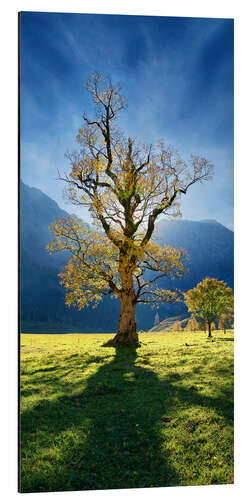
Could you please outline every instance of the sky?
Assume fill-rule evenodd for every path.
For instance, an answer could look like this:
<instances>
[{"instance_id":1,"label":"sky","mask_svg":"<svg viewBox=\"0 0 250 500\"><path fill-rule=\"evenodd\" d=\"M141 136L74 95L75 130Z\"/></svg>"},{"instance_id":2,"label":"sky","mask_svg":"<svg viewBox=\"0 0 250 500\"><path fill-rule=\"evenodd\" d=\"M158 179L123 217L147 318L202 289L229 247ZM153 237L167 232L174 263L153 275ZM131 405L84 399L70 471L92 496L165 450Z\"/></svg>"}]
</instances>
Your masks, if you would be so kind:
<instances>
[{"instance_id":1,"label":"sky","mask_svg":"<svg viewBox=\"0 0 250 500\"><path fill-rule=\"evenodd\" d=\"M60 174L69 173L70 167L65 158L65 152L79 149L75 139L79 128L83 125L83 113L91 114L91 101L83 86L90 72L98 71L111 77L113 83L121 84L128 106L120 115L119 124L128 136L136 137L139 142L154 143L159 139L176 147L183 158L188 159L192 153L203 155L215 165L213 181L193 186L181 200L183 218L192 220L215 219L233 230L233 20L227 19L75 14L22 12L20 18L20 102L21 178L28 185L37 187L57 201L60 207L89 221L89 215L86 209L78 210L63 199L63 182L58 179L58 169Z\"/></svg>"}]
</instances>

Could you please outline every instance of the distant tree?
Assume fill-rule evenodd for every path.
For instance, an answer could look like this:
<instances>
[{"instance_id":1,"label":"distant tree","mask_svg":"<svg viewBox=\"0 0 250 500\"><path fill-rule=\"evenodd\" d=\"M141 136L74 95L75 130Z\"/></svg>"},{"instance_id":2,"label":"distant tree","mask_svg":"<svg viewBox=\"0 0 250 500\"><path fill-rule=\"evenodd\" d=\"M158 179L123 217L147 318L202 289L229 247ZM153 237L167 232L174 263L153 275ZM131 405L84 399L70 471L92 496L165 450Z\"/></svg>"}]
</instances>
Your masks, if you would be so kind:
<instances>
[{"instance_id":1,"label":"distant tree","mask_svg":"<svg viewBox=\"0 0 250 500\"><path fill-rule=\"evenodd\" d=\"M233 294L232 289L223 282L213 278L206 278L195 287L184 294L184 299L189 311L191 312L193 317L199 318L208 328L208 336L211 337L212 326L213 322L218 321L222 314L226 312L228 308L233 306Z\"/></svg>"},{"instance_id":2,"label":"distant tree","mask_svg":"<svg viewBox=\"0 0 250 500\"><path fill-rule=\"evenodd\" d=\"M190 318L188 321L186 328L186 330L194 332L194 331L198 331L199 329L199 325L198 321L194 318Z\"/></svg>"},{"instance_id":3,"label":"distant tree","mask_svg":"<svg viewBox=\"0 0 250 500\"><path fill-rule=\"evenodd\" d=\"M233 308L229 308L223 313L222 313L219 319L218 326L220 330L221 328L224 332L224 334L226 334L226 330L231 328L233 327L234 319L234 312Z\"/></svg>"},{"instance_id":4,"label":"distant tree","mask_svg":"<svg viewBox=\"0 0 250 500\"><path fill-rule=\"evenodd\" d=\"M217 329L216 326L215 322L212 322L211 327L211 331L215 331Z\"/></svg>"},{"instance_id":5,"label":"distant tree","mask_svg":"<svg viewBox=\"0 0 250 500\"><path fill-rule=\"evenodd\" d=\"M166 148L160 140L156 147L140 145L133 138L126 138L117 125L116 118L125 106L125 101L119 86L113 85L110 79L98 73L91 73L85 85L92 99L96 110L95 116L91 118L84 115L84 125L79 131L77 138L80 145L80 152L66 153L71 166L71 174L60 177L65 183L65 194L73 204L87 207L99 231L92 234L81 225L79 221L72 218L63 219L50 226L55 239L49 246L50 251L70 250L72 256L60 278L67 291L66 300L68 305L77 305L80 310L91 302L95 305L101 300L103 295L111 294L120 299L120 313L117 334L109 345L138 343L138 336L136 331L135 310L137 303L151 304L178 300L178 294L156 287L156 281L164 276L180 277L184 270L183 263L183 252L166 246L162 248L151 241L157 218L164 214L175 216L180 214L179 206L180 196L185 195L193 184L202 182L211 178L213 166L206 158L192 155L190 162L185 162L174 148L170 146ZM150 279L144 280L146 270L156 273Z\"/></svg>"},{"instance_id":6,"label":"distant tree","mask_svg":"<svg viewBox=\"0 0 250 500\"><path fill-rule=\"evenodd\" d=\"M172 327L172 330L175 331L181 331L183 330L182 325L180 321L178 321L174 323Z\"/></svg>"}]
</instances>

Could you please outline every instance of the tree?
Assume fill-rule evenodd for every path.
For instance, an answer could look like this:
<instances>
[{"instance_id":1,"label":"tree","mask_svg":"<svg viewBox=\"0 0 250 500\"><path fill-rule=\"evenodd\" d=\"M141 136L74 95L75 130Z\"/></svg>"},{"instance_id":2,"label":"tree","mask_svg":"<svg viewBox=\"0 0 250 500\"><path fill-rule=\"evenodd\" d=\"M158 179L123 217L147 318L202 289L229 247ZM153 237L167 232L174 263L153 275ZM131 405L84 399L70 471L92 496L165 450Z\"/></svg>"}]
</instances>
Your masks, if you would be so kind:
<instances>
[{"instance_id":1,"label":"tree","mask_svg":"<svg viewBox=\"0 0 250 500\"><path fill-rule=\"evenodd\" d=\"M172 327L172 330L175 331L182 331L182 325L180 321L178 321L174 323Z\"/></svg>"},{"instance_id":2,"label":"tree","mask_svg":"<svg viewBox=\"0 0 250 500\"><path fill-rule=\"evenodd\" d=\"M217 329L216 326L215 322L212 322L211 325L211 331L215 331Z\"/></svg>"},{"instance_id":3,"label":"tree","mask_svg":"<svg viewBox=\"0 0 250 500\"><path fill-rule=\"evenodd\" d=\"M128 325L128 317L131 322L135 322L135 307L137 303L156 305L165 302L169 303L181 300L181 294L177 291L169 291L155 286L157 279L166 275L174 278L179 277L184 273L185 251L166 246L161 247L153 242L149 242L143 252L137 251L137 264L133 273L133 294L134 300L130 302L130 296L123 294L124 282L121 277L119 268L120 264L120 253L118 248L102 233L88 229L81 220L71 217L64 217L49 226L54 235L54 240L47 246L50 252L59 252L65 250L72 253L68 263L60 274L61 282L66 288L66 304L76 306L79 310L90 305L97 306L105 294L115 298L120 298L121 309L118 327L118 333L115 339L115 343L123 338L123 343L131 343L132 339L130 333L134 331L133 325ZM143 275L150 271L155 271L155 275L143 281Z\"/></svg>"},{"instance_id":4,"label":"tree","mask_svg":"<svg viewBox=\"0 0 250 500\"><path fill-rule=\"evenodd\" d=\"M203 323L207 325L208 329L208 337L212 337L212 326L215 321L218 321L222 314L226 312L228 308L233 306L233 294L232 289L223 282L213 278L206 278L194 288L184 293L184 299L189 311L192 312L192 317L197 317Z\"/></svg>"},{"instance_id":5,"label":"tree","mask_svg":"<svg viewBox=\"0 0 250 500\"><path fill-rule=\"evenodd\" d=\"M174 148L170 146L166 148L160 140L156 146L139 145L135 139L125 137L117 125L117 117L125 107L125 100L118 85L113 85L110 79L98 73L91 73L84 87L92 98L96 111L93 119L84 115L84 125L79 131L77 139L80 145L80 151L66 154L71 166L71 173L59 178L64 179L66 196L74 204L87 207L98 230L93 235L84 228L79 220L63 219L50 227L56 239L49 247L50 251L70 250L72 256L61 277L67 291L67 304L77 304L80 309L92 302L97 303L103 294L111 294L119 298L121 307L117 333L110 345L136 343L139 339L136 331L135 310L136 304L140 302L147 303L171 302L178 299L178 293L164 290L156 286L157 280L166 275L173 277L181 276L184 270L184 252L166 246L162 248L151 241L156 221L160 215L180 215L179 205L180 197L185 194L193 184L211 179L213 165L203 157L191 156L190 162L185 162ZM156 274L145 281L143 277L149 270Z\"/></svg>"},{"instance_id":6,"label":"tree","mask_svg":"<svg viewBox=\"0 0 250 500\"><path fill-rule=\"evenodd\" d=\"M223 313L222 313L219 319L218 325L219 329L223 329L224 330L224 334L226 334L226 329L228 329L233 327L234 319L234 312L233 308L229 308Z\"/></svg>"},{"instance_id":7,"label":"tree","mask_svg":"<svg viewBox=\"0 0 250 500\"><path fill-rule=\"evenodd\" d=\"M186 328L186 330L194 332L192 331L198 331L199 329L199 325L198 321L194 318L190 318L188 321Z\"/></svg>"}]
</instances>

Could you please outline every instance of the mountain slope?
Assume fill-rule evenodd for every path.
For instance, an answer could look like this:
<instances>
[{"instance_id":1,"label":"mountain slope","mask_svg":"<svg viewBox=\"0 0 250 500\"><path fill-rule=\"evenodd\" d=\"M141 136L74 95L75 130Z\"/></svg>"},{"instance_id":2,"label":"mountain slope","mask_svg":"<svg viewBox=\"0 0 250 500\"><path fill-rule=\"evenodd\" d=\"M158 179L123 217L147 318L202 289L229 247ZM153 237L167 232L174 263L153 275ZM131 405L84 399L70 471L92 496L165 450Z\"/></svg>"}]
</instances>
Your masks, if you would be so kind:
<instances>
[{"instance_id":1,"label":"mountain slope","mask_svg":"<svg viewBox=\"0 0 250 500\"><path fill-rule=\"evenodd\" d=\"M173 327L173 325L177 322L181 324L182 328L185 328L187 324L189 318L183 317L183 315L178 315L180 316L172 316L168 318L167 316L167 318L156 325L153 326L150 330L150 332L160 332L164 330L165 331L171 331Z\"/></svg>"},{"instance_id":2,"label":"mountain slope","mask_svg":"<svg viewBox=\"0 0 250 500\"><path fill-rule=\"evenodd\" d=\"M158 224L153 238L160 244L166 244L171 246L184 248L188 251L187 274L180 280L171 280L164 278L158 281L161 287L168 289L173 289L178 288L184 291L188 290L204 279L205 277L216 278L224 281L233 288L234 274L234 233L215 220L193 221L178 219L172 220L162 219ZM172 316L182 314L187 315L187 309L185 304L181 303L171 305L165 304L160 307L159 311L160 319L164 319L168 316Z\"/></svg>"},{"instance_id":3,"label":"mountain slope","mask_svg":"<svg viewBox=\"0 0 250 500\"><path fill-rule=\"evenodd\" d=\"M41 333L50 331L55 332L67 331L100 332L110 332L115 331L119 313L119 306L118 301L105 299L101 306L94 310L90 308L80 311L65 306L65 292L59 283L58 274L67 261L67 255L62 253L50 255L45 247L52 238L47 226L57 219L70 214L60 208L57 203L38 189L30 187L21 182L20 191L20 297L21 331L25 332L32 331Z\"/></svg>"},{"instance_id":4,"label":"mountain slope","mask_svg":"<svg viewBox=\"0 0 250 500\"><path fill-rule=\"evenodd\" d=\"M179 288L184 291L194 287L199 282L206 277L212 277L226 282L229 286L233 287L234 277L234 233L215 220L193 221L180 219L172 220L162 219L158 224L153 238L160 244L167 244L176 247L186 248L188 255L188 264L187 262L188 273L180 280L171 280L164 278L159 281L162 287L172 289ZM170 315L186 314L187 310L185 304L176 304L170 305L166 305L161 306L159 313L161 320Z\"/></svg>"},{"instance_id":5,"label":"mountain slope","mask_svg":"<svg viewBox=\"0 0 250 500\"><path fill-rule=\"evenodd\" d=\"M215 277L227 282L229 286L233 286L233 268L234 264L233 260L234 244L233 232L228 229L216 221L201 221L175 220L171 221L161 220L157 227L156 236L161 244L163 243L178 247L182 247L186 249L189 255L190 261L189 267L190 272L186 279L181 281L190 288L205 276Z\"/></svg>"}]
</instances>

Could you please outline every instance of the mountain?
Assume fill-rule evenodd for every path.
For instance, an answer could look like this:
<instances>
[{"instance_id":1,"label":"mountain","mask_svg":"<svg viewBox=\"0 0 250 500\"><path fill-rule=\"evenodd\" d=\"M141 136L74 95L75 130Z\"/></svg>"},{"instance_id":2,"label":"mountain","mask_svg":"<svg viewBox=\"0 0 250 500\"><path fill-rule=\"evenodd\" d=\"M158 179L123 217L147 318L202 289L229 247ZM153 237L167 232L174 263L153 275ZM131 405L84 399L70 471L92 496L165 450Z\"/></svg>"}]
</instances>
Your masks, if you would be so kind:
<instances>
[{"instance_id":1,"label":"mountain","mask_svg":"<svg viewBox=\"0 0 250 500\"><path fill-rule=\"evenodd\" d=\"M45 247L52 237L47 227L57 219L69 214L60 208L57 203L37 188L30 187L21 182L20 191L20 293L21 331L25 332L54 333L77 331L82 332L115 332L119 316L119 301L105 297L103 302L95 309L90 308L80 311L65 306L65 292L59 283L58 274L68 260L64 253L49 255ZM181 280L169 280L164 277L161 281L161 286L172 289L177 287L185 291L194 286L206 276L224 280L229 286L233 286L233 232L216 221L210 220L206 221L170 220L163 219L158 223L155 234L155 239L161 244L165 243L173 246L185 248L189 254L189 273ZM153 326L155 313L150 307L141 305L137 309L137 319L138 329L147 330ZM160 321L170 316L182 315L187 316L187 310L184 304L164 305L159 308Z\"/></svg>"},{"instance_id":2,"label":"mountain","mask_svg":"<svg viewBox=\"0 0 250 500\"><path fill-rule=\"evenodd\" d=\"M182 279L172 280L165 278L159 281L162 287L172 289L179 288L184 291L192 288L206 277L210 277L225 281L229 286L233 288L234 280L234 233L215 220L192 221L181 219L170 220L162 219L158 224L153 238L160 244L167 244L175 247L184 248L188 253L188 260L187 264L188 272ZM177 304L169 305L167 304L160 307L159 314L161 319L165 319L165 317L171 315L186 314L187 310L185 304Z\"/></svg>"},{"instance_id":3,"label":"mountain","mask_svg":"<svg viewBox=\"0 0 250 500\"><path fill-rule=\"evenodd\" d=\"M46 245L53 239L47 227L57 219L69 215L66 211L62 210L55 201L36 188L27 186L21 181L20 190L20 298L21 332L54 333L77 331L82 332L110 332L115 331L119 315L119 306L118 301L107 299L96 309L89 308L81 311L65 307L65 291L59 283L58 275L67 261L67 254L63 253L50 255L46 249Z\"/></svg>"},{"instance_id":4,"label":"mountain","mask_svg":"<svg viewBox=\"0 0 250 500\"><path fill-rule=\"evenodd\" d=\"M206 276L213 277L223 280L230 286L233 287L234 251L234 237L233 232L214 220L197 221L179 220L161 220L158 224L156 232L156 237L160 244L164 243L173 246L185 248L188 252L190 261L189 265L190 271L186 278L181 280L182 286L190 288Z\"/></svg>"}]
</instances>

